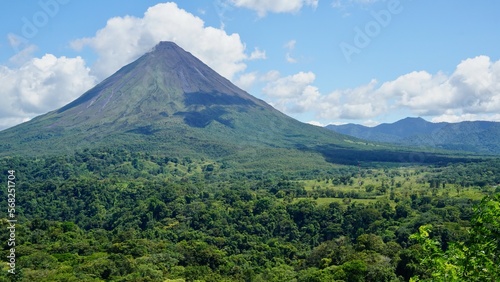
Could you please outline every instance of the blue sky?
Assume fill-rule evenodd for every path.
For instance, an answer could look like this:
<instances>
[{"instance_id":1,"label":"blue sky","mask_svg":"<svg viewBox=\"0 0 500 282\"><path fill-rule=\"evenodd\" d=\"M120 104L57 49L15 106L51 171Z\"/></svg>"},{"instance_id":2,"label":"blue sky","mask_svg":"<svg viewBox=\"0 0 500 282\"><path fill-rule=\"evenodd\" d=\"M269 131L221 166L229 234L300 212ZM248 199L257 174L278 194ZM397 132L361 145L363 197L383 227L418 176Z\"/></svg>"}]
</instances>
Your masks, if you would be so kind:
<instances>
[{"instance_id":1,"label":"blue sky","mask_svg":"<svg viewBox=\"0 0 500 282\"><path fill-rule=\"evenodd\" d=\"M324 125L350 122L371 125L398 120L407 116L420 116L432 121L500 120L500 3L492 1L368 0L230 0L165 2L149 0L133 1L108 0L101 1L41 0L11 2L0 9L0 92L4 107L0 114L0 129L4 129L65 105L125 64L130 63L161 40L174 41L244 89L298 120Z\"/></svg>"}]
</instances>

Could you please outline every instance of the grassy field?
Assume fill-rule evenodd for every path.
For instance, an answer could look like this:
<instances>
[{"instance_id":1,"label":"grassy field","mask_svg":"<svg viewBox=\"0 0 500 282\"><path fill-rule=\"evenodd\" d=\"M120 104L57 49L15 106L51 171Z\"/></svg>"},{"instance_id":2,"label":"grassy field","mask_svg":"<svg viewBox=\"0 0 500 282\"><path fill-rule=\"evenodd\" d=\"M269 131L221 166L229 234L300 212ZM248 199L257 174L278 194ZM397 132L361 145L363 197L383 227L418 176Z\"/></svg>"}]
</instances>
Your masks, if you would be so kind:
<instances>
[{"instance_id":1,"label":"grassy field","mask_svg":"<svg viewBox=\"0 0 500 282\"><path fill-rule=\"evenodd\" d=\"M347 205L351 203L361 203L366 204L373 203L379 200L385 199L390 201L391 205L395 206L399 201L410 198L413 195L420 197L426 196L431 197L440 197L460 199L480 200L486 195L492 192L493 188L467 187L463 187L459 184L445 183L440 183L437 187L431 185L429 181L436 172L432 168L426 167L399 167L401 168L381 169L359 169L343 177L326 176L316 179L300 180L296 182L302 185L307 193L307 197L298 197L296 200L307 198L313 198L320 205L325 205L336 202L343 205Z\"/></svg>"}]
</instances>

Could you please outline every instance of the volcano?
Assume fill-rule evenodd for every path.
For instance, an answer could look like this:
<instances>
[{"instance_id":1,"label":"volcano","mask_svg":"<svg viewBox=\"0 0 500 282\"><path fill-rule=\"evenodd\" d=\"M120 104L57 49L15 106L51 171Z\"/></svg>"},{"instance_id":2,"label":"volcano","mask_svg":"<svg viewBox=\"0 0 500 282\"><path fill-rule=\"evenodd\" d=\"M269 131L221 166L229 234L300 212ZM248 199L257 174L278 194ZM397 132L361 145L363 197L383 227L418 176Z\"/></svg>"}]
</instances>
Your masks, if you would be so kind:
<instances>
[{"instance_id":1,"label":"volcano","mask_svg":"<svg viewBox=\"0 0 500 282\"><path fill-rule=\"evenodd\" d=\"M103 147L123 147L134 150L161 152L168 154L218 157L241 153L249 150L262 152L273 149L298 150L306 151L320 145L348 146L353 143L352 138L318 127L302 123L280 112L265 102L245 92L217 73L201 61L172 42L161 42L149 52L124 67L72 102L59 109L37 117L27 122L0 132L0 155L39 155L69 153L79 149Z\"/></svg>"},{"instance_id":2,"label":"volcano","mask_svg":"<svg viewBox=\"0 0 500 282\"><path fill-rule=\"evenodd\" d=\"M135 125L144 121L148 124L169 121L166 117L176 116L182 118L187 125L195 127L206 127L214 121L227 124L232 122L223 118L229 108L237 108L242 110L254 107L269 108L266 103L250 95L237 87L214 71L195 57L172 42L161 42L152 50L134 62L126 66L94 88L89 91L73 102L58 110L56 114L68 122L65 126L80 126L84 124L98 124L103 121L110 125Z\"/></svg>"}]
</instances>

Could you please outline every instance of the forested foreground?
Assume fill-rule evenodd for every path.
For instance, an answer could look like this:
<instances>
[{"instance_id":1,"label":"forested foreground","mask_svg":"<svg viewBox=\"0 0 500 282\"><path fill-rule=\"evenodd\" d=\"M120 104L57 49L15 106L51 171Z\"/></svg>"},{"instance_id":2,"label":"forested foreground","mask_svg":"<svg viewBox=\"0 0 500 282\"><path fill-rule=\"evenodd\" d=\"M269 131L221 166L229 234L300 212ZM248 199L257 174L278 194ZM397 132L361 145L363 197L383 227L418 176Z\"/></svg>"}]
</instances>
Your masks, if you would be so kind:
<instances>
[{"instance_id":1,"label":"forested foreground","mask_svg":"<svg viewBox=\"0 0 500 282\"><path fill-rule=\"evenodd\" d=\"M17 179L16 208L16 276L8 273L7 256L11 247L7 246L8 231L0 232L4 262L0 277L5 281L85 281L409 281L500 281L500 188L500 160L494 160L437 167L406 166L402 167L332 166L330 170L311 170L310 174L292 171L281 175L270 175L257 171L242 171L227 164L200 160L170 158L110 150L79 152L73 156L38 159L0 158L1 171L15 170ZM6 189L1 189L0 196L6 200ZM1 216L6 220L7 216L3 208Z\"/></svg>"}]
</instances>

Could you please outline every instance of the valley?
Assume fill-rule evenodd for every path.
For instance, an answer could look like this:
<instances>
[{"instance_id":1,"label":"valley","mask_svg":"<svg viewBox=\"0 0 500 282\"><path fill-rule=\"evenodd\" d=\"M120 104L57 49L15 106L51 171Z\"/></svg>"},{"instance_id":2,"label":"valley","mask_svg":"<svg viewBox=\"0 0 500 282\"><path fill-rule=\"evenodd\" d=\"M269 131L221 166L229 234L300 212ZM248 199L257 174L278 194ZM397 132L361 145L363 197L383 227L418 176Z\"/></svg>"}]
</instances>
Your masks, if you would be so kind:
<instances>
[{"instance_id":1,"label":"valley","mask_svg":"<svg viewBox=\"0 0 500 282\"><path fill-rule=\"evenodd\" d=\"M236 167L209 159L166 157L118 149L77 151L73 156L55 156L37 159L17 157L0 159L0 169L5 170L14 167L22 190L18 195L20 238L16 250L21 281L281 281L287 279L297 281L406 281L412 277L424 277L441 269L415 267L427 254L422 245L410 238L422 225L433 225L432 239L446 247L454 242L468 242L476 208L483 197L491 197L491 203L497 203L500 164L494 159L446 165L397 164L352 166L341 165L313 166L308 170L269 171ZM491 259L495 260L496 249L492 249ZM9 234L1 233L2 241ZM6 270L0 276L6 278ZM2 189L0 196L6 197Z\"/></svg>"},{"instance_id":2,"label":"valley","mask_svg":"<svg viewBox=\"0 0 500 282\"><path fill-rule=\"evenodd\" d=\"M295 281L299 282L344 281L349 282L372 281L499 281L500 160L493 153L499 141L492 141L477 152L454 146L415 146L347 135L297 121L242 90L173 42L160 42L157 46L65 106L0 132L0 170L15 175L16 240L14 250L5 246L1 251L4 258L15 253L15 277L8 271L9 263L4 263L0 277L2 281L77 281ZM9 223L7 209L1 209L0 215L5 224ZM8 189L0 189L0 198L9 199ZM6 243L11 233L0 232L0 239ZM469 136L484 136L474 131L462 130ZM405 134L413 131L411 126L402 128ZM453 139L465 138L458 133Z\"/></svg>"}]
</instances>

